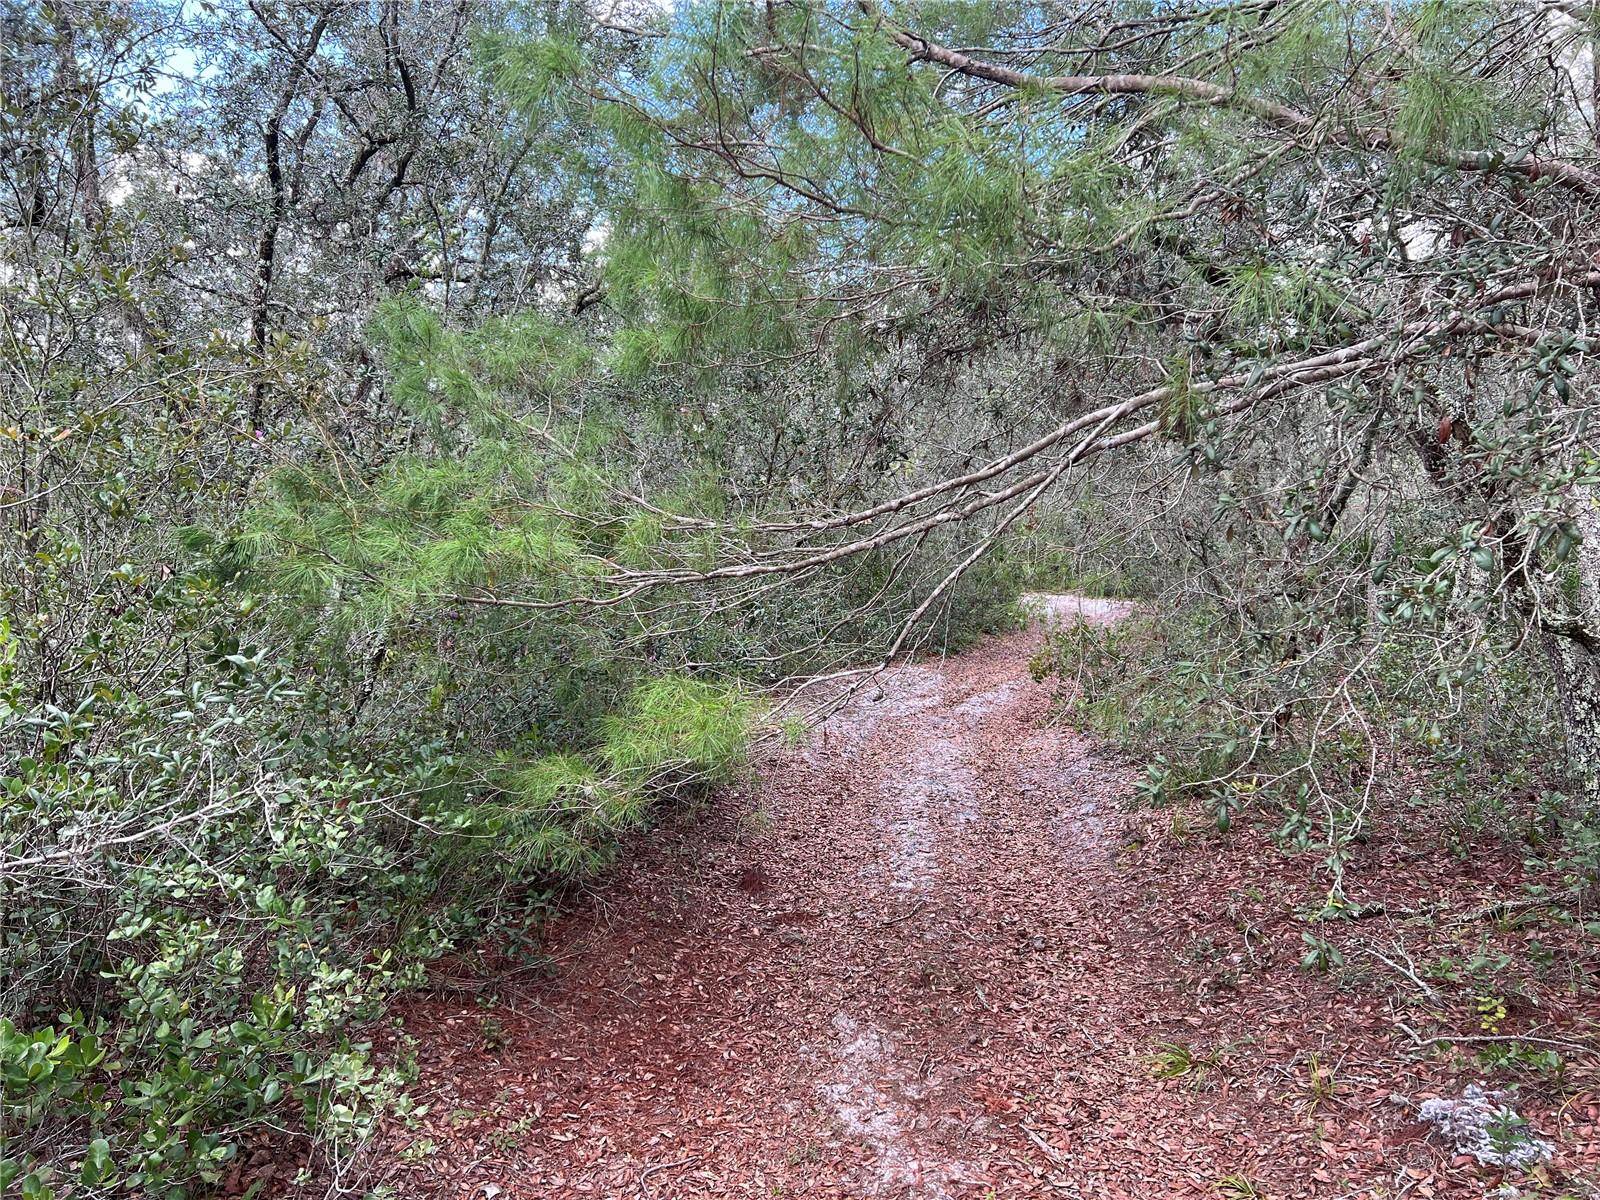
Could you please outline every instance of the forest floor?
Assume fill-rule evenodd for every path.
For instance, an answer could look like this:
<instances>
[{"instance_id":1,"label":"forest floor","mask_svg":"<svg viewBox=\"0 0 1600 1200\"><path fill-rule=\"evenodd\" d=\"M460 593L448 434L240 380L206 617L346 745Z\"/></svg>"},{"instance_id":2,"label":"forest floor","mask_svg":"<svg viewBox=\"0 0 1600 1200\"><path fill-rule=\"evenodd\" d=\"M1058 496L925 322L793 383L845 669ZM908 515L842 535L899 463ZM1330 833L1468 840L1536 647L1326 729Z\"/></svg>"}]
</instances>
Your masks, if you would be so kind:
<instances>
[{"instance_id":1,"label":"forest floor","mask_svg":"<svg viewBox=\"0 0 1600 1200\"><path fill-rule=\"evenodd\" d=\"M1486 1018L1474 986L1423 975L1424 963L1525 946L1531 935L1471 916L1524 882L1514 858L1460 860L1397 840L1367 847L1346 882L1363 915L1326 932L1343 958L1323 972L1303 970L1305 916L1327 892L1311 859L1287 857L1257 831L1191 832L1175 814L1128 810L1134 766L1060 722L1051 684L1029 679L1036 630L1002 636L956 658L894 668L829 719L805 746L768 753L748 781L638 837L615 870L549 931L550 973L436 990L406 1002L383 1049L415 1058L421 1117L393 1122L365 1156L364 1186L386 1184L390 1195L518 1200L548 1197L1266 1197L1593 1196L1600 1151L1600 1081L1582 1047L1597 1045L1595 946L1545 930L1525 985ZM1479 1164L1418 1119L1423 1100L1512 1082L1512 1102L1555 1157L1526 1175ZM1503 1028L1568 1044L1563 1067L1511 1076L1479 1057ZM1112 602L1058 599L1056 616L1109 621L1122 610ZM1418 1044L1443 1032L1479 1036L1484 1042Z\"/></svg>"}]
</instances>

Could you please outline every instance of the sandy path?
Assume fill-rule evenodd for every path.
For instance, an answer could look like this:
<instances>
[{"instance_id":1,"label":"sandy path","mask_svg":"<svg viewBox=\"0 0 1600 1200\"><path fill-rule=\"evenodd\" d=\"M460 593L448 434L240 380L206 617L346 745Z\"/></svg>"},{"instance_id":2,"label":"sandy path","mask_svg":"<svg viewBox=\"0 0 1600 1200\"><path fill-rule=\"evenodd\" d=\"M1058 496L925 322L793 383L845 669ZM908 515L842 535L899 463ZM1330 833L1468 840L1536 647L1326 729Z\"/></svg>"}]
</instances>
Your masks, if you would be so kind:
<instances>
[{"instance_id":1,"label":"sandy path","mask_svg":"<svg viewBox=\"0 0 1600 1200\"><path fill-rule=\"evenodd\" d=\"M1026 674L1038 633L1010 635L942 664L899 667L828 720L807 746L772 757L750 787L660 831L603 886L594 906L563 921L553 934L557 978L504 996L491 1010L457 1001L414 1006L407 1027L451 1030L419 1048L424 1077L416 1092L433 1105L432 1125L459 1145L424 1174L455 1194L648 1194L930 1196L981 1195L1003 1177L1036 1176L1056 1164L1050 1119L1031 1125L1011 1111L1018 1096L1056 1090L1067 1058L1096 1051L1129 1018L1093 987L1122 895L1103 821L1127 786L1127 771L1048 717L1049 691ZM1083 616L1108 621L1119 608L1088 601ZM1075 617L1076 601L1054 600L1048 620Z\"/></svg>"},{"instance_id":2,"label":"sandy path","mask_svg":"<svg viewBox=\"0 0 1600 1200\"><path fill-rule=\"evenodd\" d=\"M1394 1091L1424 1087L1415 1058L1397 1058L1381 996L1358 996L1296 970L1301 926L1285 918L1305 896L1305 871L1266 846L1250 857L1171 839L1159 850L1128 833L1120 810L1133 770L1051 716L1051 690L1026 671L1041 636L1037 630L998 638L950 661L896 668L834 715L806 746L771 755L750 782L636 840L615 872L549 935L556 968L542 982L487 981L481 994L411 1001L402 1013L421 1076L409 1091L430 1109L420 1123L393 1123L370 1150L368 1186L385 1182L394 1196L547 1197L1058 1197L1483 1195L1482 1183L1427 1140ZM1043 620L1116 620L1125 604L1042 599ZM1178 1079L1159 1079L1151 1054L1171 1044L1193 1045L1198 1065ZM1303 1082L1320 1061L1340 1064L1337 1100L1312 1101ZM1374 877L1409 880L1417 868L1386 864ZM1432 1088L1455 1087L1441 1063L1432 1063Z\"/></svg>"}]
</instances>

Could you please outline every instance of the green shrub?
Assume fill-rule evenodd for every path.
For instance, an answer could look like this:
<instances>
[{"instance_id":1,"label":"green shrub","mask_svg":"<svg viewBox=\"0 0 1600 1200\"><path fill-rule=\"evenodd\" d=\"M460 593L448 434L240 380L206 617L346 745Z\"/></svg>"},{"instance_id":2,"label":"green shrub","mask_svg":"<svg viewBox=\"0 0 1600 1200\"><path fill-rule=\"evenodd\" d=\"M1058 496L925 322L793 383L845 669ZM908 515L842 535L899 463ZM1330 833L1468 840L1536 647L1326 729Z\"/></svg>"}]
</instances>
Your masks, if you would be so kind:
<instances>
[{"instance_id":1,"label":"green shrub","mask_svg":"<svg viewBox=\"0 0 1600 1200\"><path fill-rule=\"evenodd\" d=\"M1535 803L1551 743L1559 743L1559 717L1538 657L1527 651L1507 654L1494 672L1463 673L1448 690L1437 687L1435 650L1427 639L1392 629L1377 655L1365 660L1360 626L1328 623L1310 637L1242 635L1221 612L1203 603L1166 612L1153 608L1109 630L1080 624L1055 633L1037 667L1072 683L1067 693L1074 716L1146 761L1134 793L1144 804L1167 805L1186 798L1196 801L1224 832L1242 812L1270 821L1285 848L1323 850L1336 877L1350 844L1366 836L1380 813L1399 820L1420 809L1430 827L1458 846L1489 833L1534 848L1551 841L1554 828L1580 876L1586 825L1563 822L1564 801ZM1342 688L1360 696L1360 707L1327 704ZM1390 781L1403 763L1408 793L1398 793Z\"/></svg>"},{"instance_id":2,"label":"green shrub","mask_svg":"<svg viewBox=\"0 0 1600 1200\"><path fill-rule=\"evenodd\" d=\"M0 782L0 844L5 850L6 1011L21 1018L0 1028L4 1067L5 1171L40 1197L76 1184L175 1194L216 1184L237 1151L239 1133L264 1120L297 1122L330 1153L362 1137L379 1108L399 1103L395 1076L376 1069L357 1033L396 990L415 984L429 958L481 936L502 906L483 901L516 890L522 912L610 858L620 833L641 823L650 799L727 779L742 764L759 707L742 688L669 675L639 684L621 710L601 721L591 757L565 752L489 764L451 743L360 744L326 727L324 704L260 651L231 650L152 698L100 695L70 711L30 704L10 685L0 734L32 747Z\"/></svg>"}]
</instances>

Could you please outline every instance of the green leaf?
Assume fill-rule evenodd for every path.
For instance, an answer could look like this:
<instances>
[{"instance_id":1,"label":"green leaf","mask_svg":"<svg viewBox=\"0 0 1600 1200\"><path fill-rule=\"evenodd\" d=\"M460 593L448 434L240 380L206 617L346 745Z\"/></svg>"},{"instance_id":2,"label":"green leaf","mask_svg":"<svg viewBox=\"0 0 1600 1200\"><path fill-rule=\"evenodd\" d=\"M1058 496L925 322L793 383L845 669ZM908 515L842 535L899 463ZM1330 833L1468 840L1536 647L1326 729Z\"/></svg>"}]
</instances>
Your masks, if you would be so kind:
<instances>
[{"instance_id":1,"label":"green leaf","mask_svg":"<svg viewBox=\"0 0 1600 1200\"><path fill-rule=\"evenodd\" d=\"M113 1174L114 1168L109 1143L105 1138L98 1138L91 1142L87 1150L80 1178L83 1184L97 1184L105 1181Z\"/></svg>"}]
</instances>

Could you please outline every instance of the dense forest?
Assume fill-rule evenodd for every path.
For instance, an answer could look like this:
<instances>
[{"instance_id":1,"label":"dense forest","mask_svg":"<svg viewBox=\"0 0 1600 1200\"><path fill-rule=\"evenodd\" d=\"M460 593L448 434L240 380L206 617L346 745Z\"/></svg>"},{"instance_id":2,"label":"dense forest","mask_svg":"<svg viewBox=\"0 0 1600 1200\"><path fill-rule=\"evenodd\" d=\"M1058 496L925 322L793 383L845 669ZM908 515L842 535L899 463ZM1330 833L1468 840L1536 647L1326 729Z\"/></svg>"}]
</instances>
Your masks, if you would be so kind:
<instances>
[{"instance_id":1,"label":"dense forest","mask_svg":"<svg viewBox=\"0 0 1600 1200\"><path fill-rule=\"evenodd\" d=\"M293 1147L293 1188L363 1195L346 1171L387 1123L422 1119L403 1057L375 1036L394 1002L451 978L544 969L546 926L673 820L790 752L903 664L936 661L1028 623L1027 592L1130 600L1124 621L1058 625L1019 665L1055 697L1049 720L1086 731L1133 765L1126 810L1179 824L1221 861L1258 836L1319 901L1292 919L1307 987L1349 968L1339 937L1377 910L1351 881L1375 845L1426 844L1500 891L1475 920L1533 944L1571 1022L1557 1038L1515 1037L1516 997L1492 974L1453 978L1502 1070L1593 1105L1600 836L1600 443L1594 433L1600 263L1600 10L1578 0L1332 4L1317 0L686 4L439 0L0 0L0 1194L30 1197L237 1194L247 1149ZM1378 956L1440 1007L1452 982L1387 949Z\"/></svg>"}]
</instances>

